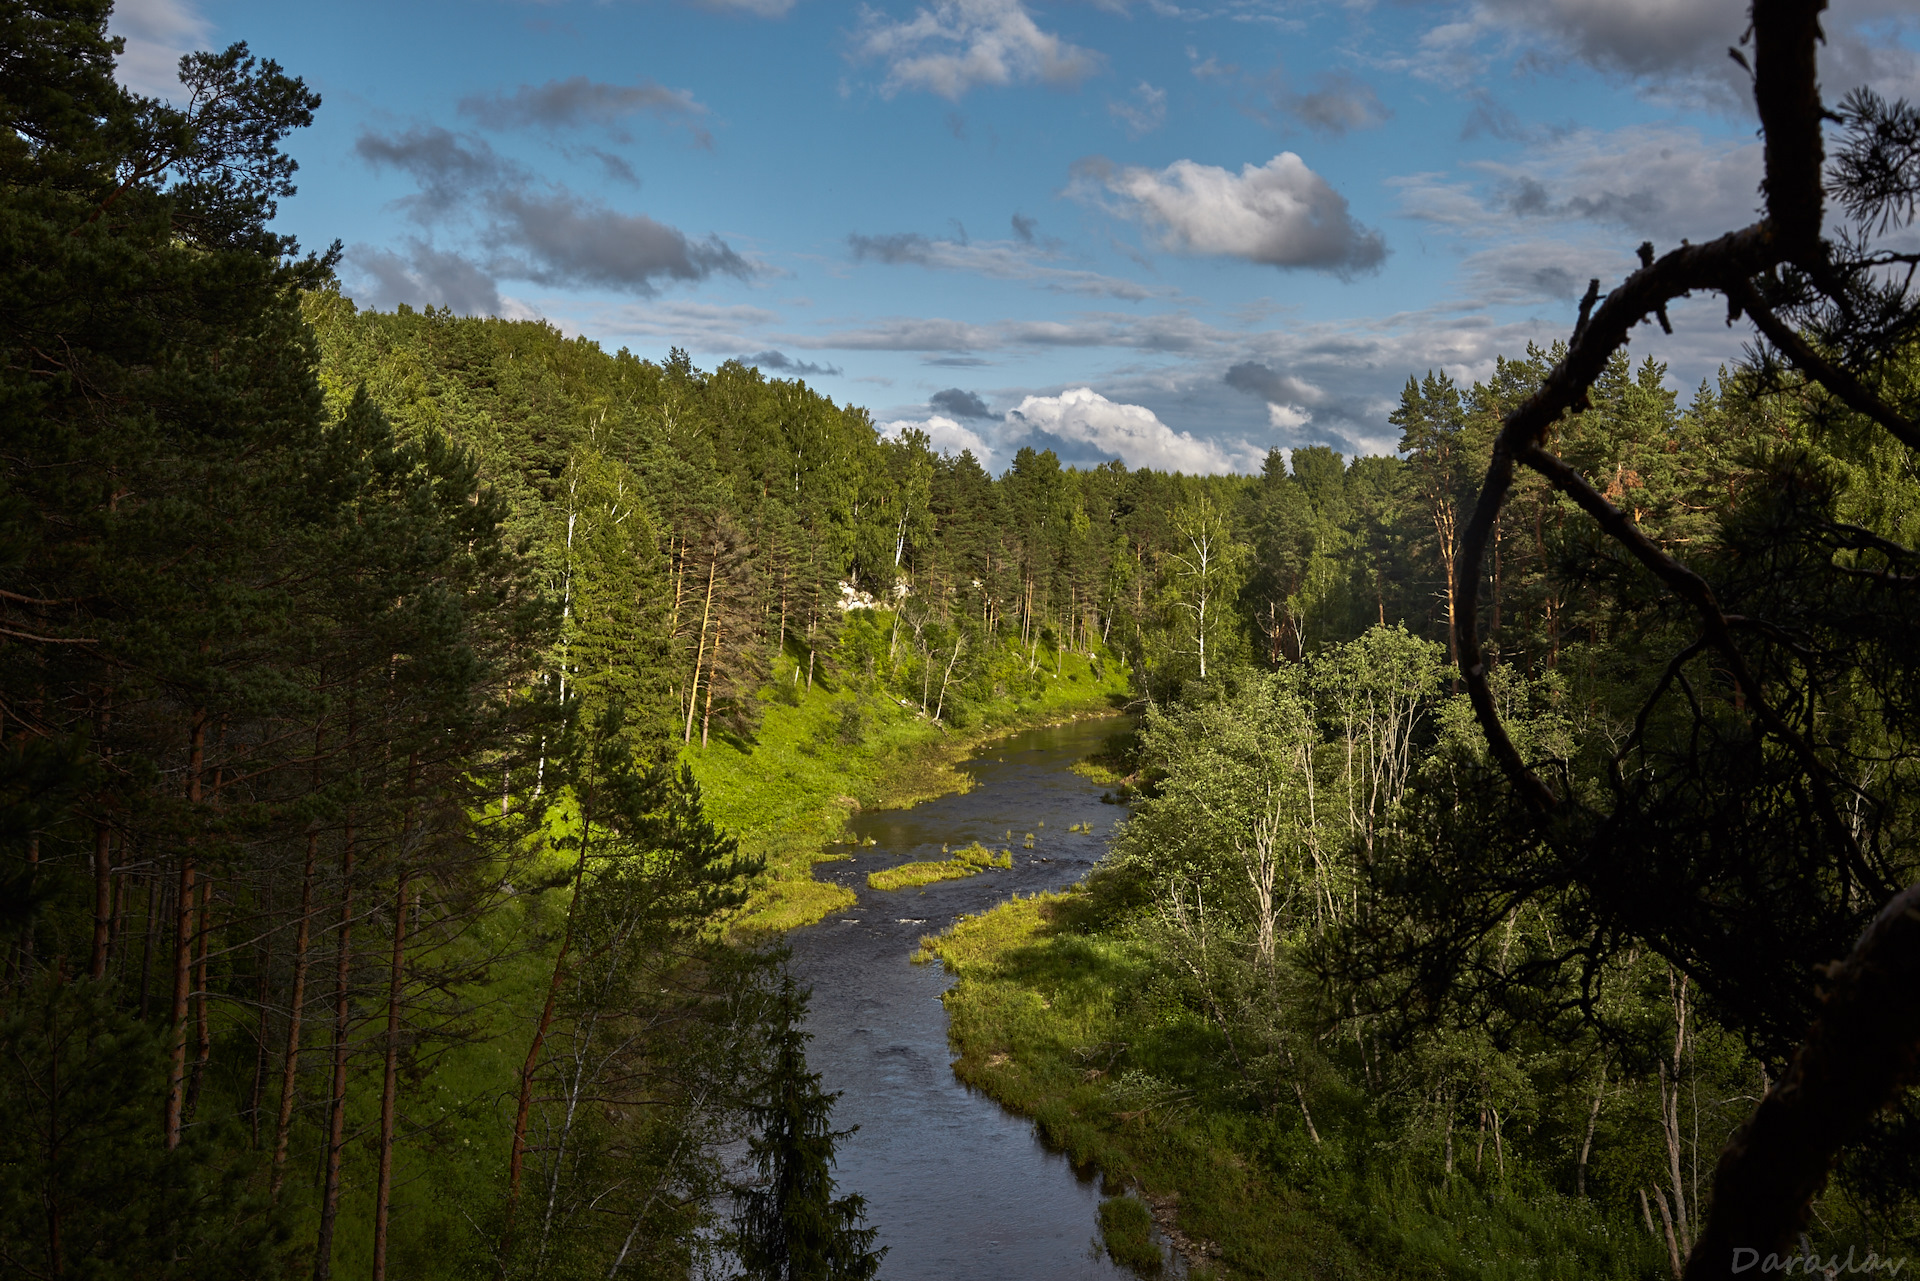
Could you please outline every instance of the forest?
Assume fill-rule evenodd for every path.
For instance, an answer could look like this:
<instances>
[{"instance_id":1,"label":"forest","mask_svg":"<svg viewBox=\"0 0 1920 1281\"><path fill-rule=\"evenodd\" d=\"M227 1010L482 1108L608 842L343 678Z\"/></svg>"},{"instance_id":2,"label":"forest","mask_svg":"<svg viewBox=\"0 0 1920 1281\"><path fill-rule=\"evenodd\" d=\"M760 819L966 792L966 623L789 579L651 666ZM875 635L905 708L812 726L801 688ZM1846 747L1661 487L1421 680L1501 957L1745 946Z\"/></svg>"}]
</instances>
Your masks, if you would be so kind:
<instances>
[{"instance_id":1,"label":"forest","mask_svg":"<svg viewBox=\"0 0 1920 1281\"><path fill-rule=\"evenodd\" d=\"M1002 474L737 360L703 371L679 348L658 364L537 323L355 306L334 275L340 247L308 252L269 227L297 169L282 147L321 105L305 83L239 45L184 61L185 107L140 97L117 84L104 2L6 6L0 142L0 932L0 1273L25 1277L635 1276L872 1277L882 1265L862 1200L833 1182L833 1145L853 1125L805 1062L807 993L787 974L781 934L842 902L811 874L851 803L898 803L996 730L1094 710L1133 718L1084 769L1130 808L1105 864L1066 896L1015 902L925 944L953 970L954 1069L1109 1177L1178 1196L1201 1271L1224 1276L1677 1276L1722 1246L1723 1146L1764 1148L1776 1099L1855 1099L1797 1176L1792 1232L1888 1260L1920 1249L1912 995L1848 1025L1849 950L1920 868L1913 834L1919 325L1886 255L1755 266L1729 294L1763 332L1746 362L1684 396L1605 327L1690 278L1643 249L1643 292L1590 293L1569 342L1513 353L1479 384L1408 370L1390 457L1274 449L1259 475L1186 476L1022 448ZM1844 203L1860 228L1906 226L1920 185L1920 115L1865 95L1842 105ZM1878 1077L1814 1082L1808 1027ZM1108 1252L1151 1272L1117 1219ZM1896 986L1917 961L1861 952Z\"/></svg>"}]
</instances>

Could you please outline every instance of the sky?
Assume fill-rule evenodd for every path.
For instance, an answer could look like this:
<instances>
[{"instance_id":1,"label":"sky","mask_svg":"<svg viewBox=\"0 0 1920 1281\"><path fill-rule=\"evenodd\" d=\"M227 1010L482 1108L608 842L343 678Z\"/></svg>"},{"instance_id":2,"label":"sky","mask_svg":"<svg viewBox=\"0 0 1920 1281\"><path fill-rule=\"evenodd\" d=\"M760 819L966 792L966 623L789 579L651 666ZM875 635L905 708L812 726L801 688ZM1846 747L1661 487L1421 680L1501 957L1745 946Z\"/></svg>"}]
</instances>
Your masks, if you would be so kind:
<instances>
[{"instance_id":1,"label":"sky","mask_svg":"<svg viewBox=\"0 0 1920 1281\"><path fill-rule=\"evenodd\" d=\"M1389 415L1408 376L1441 370L1464 385L1569 332L1588 278L1608 288L1633 267L1636 245L1708 239L1754 218L1761 161L1746 73L1727 54L1746 28L1742 0L1466 0L1462 3L1098 0L1040 5L1019 0L696 0L332 0L327 5L218 0L120 0L111 30L127 39L120 75L138 91L176 97L179 54L244 41L323 95L315 125L288 142L302 169L276 224L312 249L343 242L342 287L362 307L427 306L531 320L657 361L679 346L705 369L735 358L868 409L885 433L920 427L942 450L968 449L996 472L1025 444L1083 465L1105 459L1186 472L1256 471L1269 449L1325 444L1347 455L1394 450ZM1920 99L1920 11L1907 0L1834 0L1820 66L1828 104L1854 86ZM1630 354L1660 360L1683 397L1739 354L1748 337L1708 300L1673 309L1674 336L1637 329Z\"/></svg>"}]
</instances>

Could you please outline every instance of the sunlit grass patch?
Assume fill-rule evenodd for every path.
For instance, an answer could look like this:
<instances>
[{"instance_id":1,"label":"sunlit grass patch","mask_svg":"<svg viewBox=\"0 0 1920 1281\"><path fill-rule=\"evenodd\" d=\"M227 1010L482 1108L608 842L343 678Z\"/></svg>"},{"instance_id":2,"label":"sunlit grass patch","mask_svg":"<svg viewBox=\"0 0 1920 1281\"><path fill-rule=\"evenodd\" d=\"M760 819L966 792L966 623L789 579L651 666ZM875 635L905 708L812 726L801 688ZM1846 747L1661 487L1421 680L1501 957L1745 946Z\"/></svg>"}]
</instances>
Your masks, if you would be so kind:
<instances>
[{"instance_id":1,"label":"sunlit grass patch","mask_svg":"<svg viewBox=\"0 0 1920 1281\"><path fill-rule=\"evenodd\" d=\"M990 868L1011 868L1011 853L1004 851L998 854L975 842L957 851L950 860L914 862L870 874L867 879L869 887L878 890L894 890L925 885L939 881L970 877Z\"/></svg>"},{"instance_id":2,"label":"sunlit grass patch","mask_svg":"<svg viewBox=\"0 0 1920 1281\"><path fill-rule=\"evenodd\" d=\"M994 868L1011 868L1011 853L1004 850L997 855L990 849L975 841L953 853L954 859L968 863L983 869Z\"/></svg>"},{"instance_id":3,"label":"sunlit grass patch","mask_svg":"<svg viewBox=\"0 0 1920 1281\"><path fill-rule=\"evenodd\" d=\"M1047 678L1037 696L1003 698L974 710L976 718L963 731L936 724L877 689L863 694L853 681L831 690L824 680L811 690L768 701L751 740L715 736L707 746L690 745L681 752L701 784L709 814L720 827L739 836L743 852L765 859L768 869L734 929L745 932L791 928L814 923L852 901L848 889L814 882L811 868L846 834L847 817L864 809L905 807L941 795L972 790L976 780L959 767L980 743L1013 729L1111 711L1127 690L1126 668L1116 660L1092 664L1084 655L1065 653L1060 679Z\"/></svg>"},{"instance_id":4,"label":"sunlit grass patch","mask_svg":"<svg viewBox=\"0 0 1920 1281\"><path fill-rule=\"evenodd\" d=\"M970 877L979 874L980 868L958 860L934 862L913 862L870 874L866 880L870 888L885 891L921 886L940 881Z\"/></svg>"},{"instance_id":5,"label":"sunlit grass patch","mask_svg":"<svg viewBox=\"0 0 1920 1281\"><path fill-rule=\"evenodd\" d=\"M732 925L733 933L744 936L765 933L776 933L817 922L834 912L850 907L857 902L856 893L844 885L809 878L793 878L767 882L757 889L740 917Z\"/></svg>"},{"instance_id":6,"label":"sunlit grass patch","mask_svg":"<svg viewBox=\"0 0 1920 1281\"><path fill-rule=\"evenodd\" d=\"M1071 771L1099 785L1111 787L1122 783L1125 776L1116 769L1104 763L1097 757L1090 757L1074 763L1069 767Z\"/></svg>"}]
</instances>

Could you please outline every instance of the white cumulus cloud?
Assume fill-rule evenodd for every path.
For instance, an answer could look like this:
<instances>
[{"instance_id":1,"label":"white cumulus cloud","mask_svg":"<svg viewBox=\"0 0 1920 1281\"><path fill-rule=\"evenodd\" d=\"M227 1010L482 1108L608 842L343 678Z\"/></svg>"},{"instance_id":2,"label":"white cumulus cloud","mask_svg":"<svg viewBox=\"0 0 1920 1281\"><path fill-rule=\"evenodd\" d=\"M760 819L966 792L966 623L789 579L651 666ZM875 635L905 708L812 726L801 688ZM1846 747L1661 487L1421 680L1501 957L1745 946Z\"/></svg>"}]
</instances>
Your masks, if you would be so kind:
<instances>
[{"instance_id":1,"label":"white cumulus cloud","mask_svg":"<svg viewBox=\"0 0 1920 1281\"><path fill-rule=\"evenodd\" d=\"M1101 55L1074 45L1039 27L1021 0L944 0L930 8L920 8L911 20L897 21L867 10L857 42L860 54L885 62L888 74L880 88L889 97L903 89L921 89L955 101L978 85L1001 86L1038 81L1059 85L1076 85L1100 67Z\"/></svg>"},{"instance_id":2,"label":"white cumulus cloud","mask_svg":"<svg viewBox=\"0 0 1920 1281\"><path fill-rule=\"evenodd\" d=\"M1085 386L1050 396L1027 396L1007 417L1009 427L1024 425L1066 441L1088 444L1105 453L1117 455L1130 466L1206 474L1257 470L1264 452L1244 441L1224 444L1198 439L1186 432L1175 432L1146 407L1111 401Z\"/></svg>"},{"instance_id":3,"label":"white cumulus cloud","mask_svg":"<svg viewBox=\"0 0 1920 1281\"><path fill-rule=\"evenodd\" d=\"M996 450L982 436L948 416L934 415L924 419L900 419L877 424L882 439L897 440L907 429L917 429L926 434L933 449L939 453L956 455L964 450L971 450L976 460L989 471L996 469Z\"/></svg>"},{"instance_id":4,"label":"white cumulus cloud","mask_svg":"<svg viewBox=\"0 0 1920 1281\"><path fill-rule=\"evenodd\" d=\"M1277 429L1290 432L1298 430L1312 421L1312 414L1293 405L1269 402L1267 408L1271 425Z\"/></svg>"},{"instance_id":5,"label":"white cumulus cloud","mask_svg":"<svg viewBox=\"0 0 1920 1281\"><path fill-rule=\"evenodd\" d=\"M1163 246L1173 251L1234 256L1278 267L1326 270L1343 276L1377 269L1387 254L1382 235L1353 221L1345 199L1293 152L1283 152L1261 166L1245 164L1239 174L1182 158L1161 170L1133 167L1110 170L1103 175L1106 189L1123 200L1122 210L1158 231Z\"/></svg>"}]
</instances>

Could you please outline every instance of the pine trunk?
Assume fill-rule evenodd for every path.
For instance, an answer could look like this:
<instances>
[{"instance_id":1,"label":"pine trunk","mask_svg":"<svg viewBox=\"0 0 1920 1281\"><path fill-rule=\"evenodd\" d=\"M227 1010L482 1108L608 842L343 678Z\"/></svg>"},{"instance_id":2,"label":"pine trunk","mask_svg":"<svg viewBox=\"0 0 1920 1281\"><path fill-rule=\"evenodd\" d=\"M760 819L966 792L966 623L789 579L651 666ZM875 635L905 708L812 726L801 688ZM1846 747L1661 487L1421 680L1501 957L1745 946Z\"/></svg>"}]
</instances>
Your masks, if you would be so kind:
<instances>
[{"instance_id":1,"label":"pine trunk","mask_svg":"<svg viewBox=\"0 0 1920 1281\"><path fill-rule=\"evenodd\" d=\"M142 1023L147 1019L154 947L160 933L166 889L165 881L155 876L145 877L147 914L143 939L138 1015Z\"/></svg>"},{"instance_id":2,"label":"pine trunk","mask_svg":"<svg viewBox=\"0 0 1920 1281\"><path fill-rule=\"evenodd\" d=\"M191 838L181 860L176 913L176 930L170 1022L169 1076L163 1111L163 1132L166 1149L177 1149L181 1140L186 1072L186 1041L193 941L193 910L196 885L196 871ZM190 813L195 814L202 797L202 775L207 717L204 709L195 713L190 744L188 787Z\"/></svg>"},{"instance_id":3,"label":"pine trunk","mask_svg":"<svg viewBox=\"0 0 1920 1281\"><path fill-rule=\"evenodd\" d=\"M195 1035L195 1054L189 1079L184 1107L185 1119L190 1123L197 1110L197 1105L210 1058L211 1044L208 1005L209 1000L207 968L211 929L211 901L213 882L209 876L201 880L197 927L193 984Z\"/></svg>"},{"instance_id":4,"label":"pine trunk","mask_svg":"<svg viewBox=\"0 0 1920 1281\"><path fill-rule=\"evenodd\" d=\"M194 902L197 891L195 864L189 854L182 859L176 899L176 922L170 1026L169 1076L164 1111L164 1142L168 1149L178 1148L181 1138L187 1069L186 1052L194 934Z\"/></svg>"},{"instance_id":5,"label":"pine trunk","mask_svg":"<svg viewBox=\"0 0 1920 1281\"><path fill-rule=\"evenodd\" d=\"M1455 559L1455 523L1453 510L1444 504L1436 507L1434 518L1444 572L1446 596L1445 600L1449 665L1457 670L1458 664L1456 628L1456 605L1458 594Z\"/></svg>"},{"instance_id":6,"label":"pine trunk","mask_svg":"<svg viewBox=\"0 0 1920 1281\"><path fill-rule=\"evenodd\" d=\"M247 1112L250 1130L250 1149L257 1151L260 1146L261 1119L270 1060L269 1042L271 1035L271 985L274 931L267 931L261 943L260 969L256 995L259 1012L256 1039L256 1060ZM272 893L269 887L264 904L266 919L273 920Z\"/></svg>"},{"instance_id":7,"label":"pine trunk","mask_svg":"<svg viewBox=\"0 0 1920 1281\"><path fill-rule=\"evenodd\" d=\"M1599 1082L1576 1167L1576 1196L1585 1197L1585 1178L1598 1118L1605 1097L1606 1065L1603 1061Z\"/></svg>"},{"instance_id":8,"label":"pine trunk","mask_svg":"<svg viewBox=\"0 0 1920 1281\"><path fill-rule=\"evenodd\" d=\"M291 995L270 1182L270 1197L276 1200L281 1188L288 1151L299 1064L306 985L308 972L313 890L319 835L317 830L309 832L303 875L300 915L297 926Z\"/></svg>"},{"instance_id":9,"label":"pine trunk","mask_svg":"<svg viewBox=\"0 0 1920 1281\"><path fill-rule=\"evenodd\" d=\"M327 1145L325 1155L321 1210L314 1265L314 1281L331 1281L333 1237L338 1214L344 1137L348 1063L348 1036L350 1028L351 939L353 912L354 829L350 819L346 826L341 866L341 906L336 957L336 977L331 1084L329 1094Z\"/></svg>"},{"instance_id":10,"label":"pine trunk","mask_svg":"<svg viewBox=\"0 0 1920 1281\"><path fill-rule=\"evenodd\" d=\"M703 749L708 745L709 729L714 687L722 650L722 622L715 620L715 642L713 656L709 663L705 705L702 717L702 745Z\"/></svg>"},{"instance_id":11,"label":"pine trunk","mask_svg":"<svg viewBox=\"0 0 1920 1281\"><path fill-rule=\"evenodd\" d=\"M686 722L683 734L683 743L690 743L693 718L697 702L701 667L705 657L705 644L708 624L710 620L714 582L717 570L717 553L710 561L708 581L703 608L700 638L692 682L689 688Z\"/></svg>"},{"instance_id":12,"label":"pine trunk","mask_svg":"<svg viewBox=\"0 0 1920 1281\"><path fill-rule=\"evenodd\" d=\"M385 1281L389 1215L391 1199L401 1000L403 989L409 882L403 872L396 895L394 934L390 964L388 1011L380 1120L380 1144L373 1245L372 1281Z\"/></svg>"},{"instance_id":13,"label":"pine trunk","mask_svg":"<svg viewBox=\"0 0 1920 1281\"><path fill-rule=\"evenodd\" d=\"M94 930L89 968L89 976L97 981L105 978L113 923L113 894L111 852L111 829L103 817L95 821L94 882ZM101 710L97 717L96 740L104 745L111 722L110 700L112 691L108 691L108 707Z\"/></svg>"}]
</instances>

